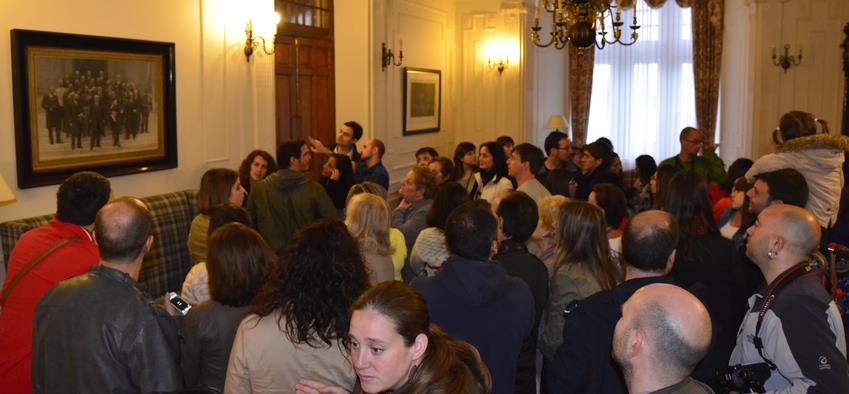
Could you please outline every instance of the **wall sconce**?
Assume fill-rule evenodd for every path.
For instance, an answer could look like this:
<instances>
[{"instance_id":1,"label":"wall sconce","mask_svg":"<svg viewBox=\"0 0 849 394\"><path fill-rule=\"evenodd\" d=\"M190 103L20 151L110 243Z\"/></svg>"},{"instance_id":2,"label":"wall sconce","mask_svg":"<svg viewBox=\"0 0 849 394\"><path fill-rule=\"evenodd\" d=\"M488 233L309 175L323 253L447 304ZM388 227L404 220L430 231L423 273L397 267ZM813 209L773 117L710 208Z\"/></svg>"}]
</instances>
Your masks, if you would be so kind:
<instances>
[{"instance_id":1,"label":"wall sconce","mask_svg":"<svg viewBox=\"0 0 849 394\"><path fill-rule=\"evenodd\" d=\"M774 65L779 66L784 69L785 74L790 66L800 66L802 59L802 53L801 49L799 50L798 57L796 57L789 55L789 51L790 45L786 44L784 47L784 55L777 57L775 48L772 49L772 58Z\"/></svg>"},{"instance_id":2,"label":"wall sconce","mask_svg":"<svg viewBox=\"0 0 849 394\"><path fill-rule=\"evenodd\" d=\"M246 39L244 51L247 61L250 61L250 58L257 48L261 48L264 53L268 55L274 54L276 39L277 26L280 20L280 14L275 12L271 20L266 20L268 27L270 27L272 21L273 23L273 33L271 41L272 46L270 51L266 46L266 38L258 33L254 36L253 25L253 20L249 19L246 25L245 34L246 32Z\"/></svg>"},{"instance_id":3,"label":"wall sconce","mask_svg":"<svg viewBox=\"0 0 849 394\"><path fill-rule=\"evenodd\" d=\"M497 64L493 62L491 56L489 56L487 60L487 64L490 70L491 69L497 69L500 75L501 74L502 74L504 70L509 63L509 55L505 58L499 57Z\"/></svg>"},{"instance_id":4,"label":"wall sconce","mask_svg":"<svg viewBox=\"0 0 849 394\"><path fill-rule=\"evenodd\" d=\"M486 63L489 69L496 69L500 76L509 64L511 59L515 60L518 59L520 54L518 40L506 38L489 39L484 46L484 56L486 56Z\"/></svg>"},{"instance_id":5,"label":"wall sconce","mask_svg":"<svg viewBox=\"0 0 849 394\"><path fill-rule=\"evenodd\" d=\"M403 61L403 40L400 41L400 48L398 54L398 61L396 64L394 60L395 56L393 53L392 49L388 48L385 43L382 43L382 70L386 71L385 70L388 66L393 65L397 67L402 65Z\"/></svg>"}]
</instances>

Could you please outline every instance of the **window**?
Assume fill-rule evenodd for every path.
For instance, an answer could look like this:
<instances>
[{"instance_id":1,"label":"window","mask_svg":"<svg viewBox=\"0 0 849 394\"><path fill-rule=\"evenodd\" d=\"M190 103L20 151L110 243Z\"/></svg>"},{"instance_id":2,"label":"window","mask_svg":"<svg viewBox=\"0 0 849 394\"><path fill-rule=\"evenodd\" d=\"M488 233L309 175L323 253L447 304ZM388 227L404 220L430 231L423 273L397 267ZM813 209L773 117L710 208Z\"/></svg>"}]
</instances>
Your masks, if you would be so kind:
<instances>
[{"instance_id":1,"label":"window","mask_svg":"<svg viewBox=\"0 0 849 394\"><path fill-rule=\"evenodd\" d=\"M625 167L632 168L636 157L642 154L650 154L658 162L678 153L680 148L678 138L680 130L687 126L696 126L693 77L690 9L678 7L674 2L670 1L660 9L650 9L644 2L636 1L640 37L634 45L627 47L615 44L596 51L587 141L591 142L602 136L610 138ZM632 11L622 12L622 19L630 22ZM623 37L627 34L624 26Z\"/></svg>"},{"instance_id":2,"label":"window","mask_svg":"<svg viewBox=\"0 0 849 394\"><path fill-rule=\"evenodd\" d=\"M275 9L281 16L281 22L278 28L278 33L287 36L294 36L304 38L317 38L328 39L333 37L333 0L275 0Z\"/></svg>"},{"instance_id":3,"label":"window","mask_svg":"<svg viewBox=\"0 0 849 394\"><path fill-rule=\"evenodd\" d=\"M281 22L304 26L323 28L328 28L332 22L330 6L330 0L280 0L280 7L282 9L281 18Z\"/></svg>"}]
</instances>

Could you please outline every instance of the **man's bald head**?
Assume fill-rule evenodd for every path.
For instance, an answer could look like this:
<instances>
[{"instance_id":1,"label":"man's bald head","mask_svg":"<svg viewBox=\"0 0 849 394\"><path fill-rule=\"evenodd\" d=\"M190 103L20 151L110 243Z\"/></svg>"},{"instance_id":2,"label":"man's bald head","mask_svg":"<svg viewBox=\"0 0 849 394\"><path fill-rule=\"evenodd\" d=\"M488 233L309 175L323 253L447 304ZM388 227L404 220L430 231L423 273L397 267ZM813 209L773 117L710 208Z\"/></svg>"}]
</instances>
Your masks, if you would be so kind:
<instances>
[{"instance_id":1,"label":"man's bald head","mask_svg":"<svg viewBox=\"0 0 849 394\"><path fill-rule=\"evenodd\" d=\"M668 284L651 284L640 289L623 305L622 316L616 327L614 338L614 357L619 361L627 375L634 372L634 362L644 363L642 370L665 374L676 381L688 376L705 355L711 342L711 321L705 306L692 294L680 287ZM635 341L641 341L639 345L634 345Z\"/></svg>"},{"instance_id":2,"label":"man's bald head","mask_svg":"<svg viewBox=\"0 0 849 394\"><path fill-rule=\"evenodd\" d=\"M696 137L701 138L701 132L699 129L692 127L687 127L683 128L681 132L679 134L679 140L683 140L687 138L691 138Z\"/></svg>"},{"instance_id":3,"label":"man's bald head","mask_svg":"<svg viewBox=\"0 0 849 394\"><path fill-rule=\"evenodd\" d=\"M815 217L808 211L804 209L793 205L783 204L777 204L766 208L761 214L759 219L764 226L764 220L771 231L784 239L785 248L789 248L789 252L803 258L808 256L820 245L821 233L820 227ZM762 217L766 214L766 218Z\"/></svg>"},{"instance_id":4,"label":"man's bald head","mask_svg":"<svg viewBox=\"0 0 849 394\"><path fill-rule=\"evenodd\" d=\"M106 261L114 263L132 263L143 251L147 240L150 236L153 225L153 218L147 207L137 198L125 197L116 200L106 205L98 212L95 222L95 237L98 245L101 258Z\"/></svg>"},{"instance_id":5,"label":"man's bald head","mask_svg":"<svg viewBox=\"0 0 849 394\"><path fill-rule=\"evenodd\" d=\"M622 239L622 254L625 261L631 266L641 271L650 272L662 272L666 267L668 259L675 249L678 242L678 228L676 220L668 213L660 210L649 210L636 215L626 224Z\"/></svg>"}]
</instances>

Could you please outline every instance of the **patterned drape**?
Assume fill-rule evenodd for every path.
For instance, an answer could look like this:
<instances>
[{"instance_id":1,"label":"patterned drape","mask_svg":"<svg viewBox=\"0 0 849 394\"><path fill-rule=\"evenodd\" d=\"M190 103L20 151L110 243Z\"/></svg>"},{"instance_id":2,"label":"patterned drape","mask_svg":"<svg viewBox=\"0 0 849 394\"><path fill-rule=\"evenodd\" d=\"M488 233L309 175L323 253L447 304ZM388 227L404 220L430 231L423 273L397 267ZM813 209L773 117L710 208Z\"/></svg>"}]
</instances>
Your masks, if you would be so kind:
<instances>
[{"instance_id":1,"label":"patterned drape","mask_svg":"<svg viewBox=\"0 0 849 394\"><path fill-rule=\"evenodd\" d=\"M712 141L715 135L718 107L719 85L722 57L723 23L724 0L701 0L692 2L693 64L696 99L695 104L698 127L704 134L706 140Z\"/></svg>"},{"instance_id":2,"label":"patterned drape","mask_svg":"<svg viewBox=\"0 0 849 394\"><path fill-rule=\"evenodd\" d=\"M570 91L571 113L572 139L575 144L583 145L586 141L586 136L589 118L592 89L595 46L584 49L577 49L570 44L567 47L569 51L569 81Z\"/></svg>"},{"instance_id":3,"label":"patterned drape","mask_svg":"<svg viewBox=\"0 0 849 394\"><path fill-rule=\"evenodd\" d=\"M724 0L674 0L679 7L692 7L693 65L697 125L709 141L714 139L718 109L719 83L722 55ZM583 58L576 62L578 50L568 45L570 52L570 95L571 99L573 140L581 143L585 142L589 112L592 84L592 70L594 63L594 46L584 51ZM634 7L635 0L617 0L617 4L625 10ZM642 0L652 8L662 7L667 0Z\"/></svg>"}]
</instances>

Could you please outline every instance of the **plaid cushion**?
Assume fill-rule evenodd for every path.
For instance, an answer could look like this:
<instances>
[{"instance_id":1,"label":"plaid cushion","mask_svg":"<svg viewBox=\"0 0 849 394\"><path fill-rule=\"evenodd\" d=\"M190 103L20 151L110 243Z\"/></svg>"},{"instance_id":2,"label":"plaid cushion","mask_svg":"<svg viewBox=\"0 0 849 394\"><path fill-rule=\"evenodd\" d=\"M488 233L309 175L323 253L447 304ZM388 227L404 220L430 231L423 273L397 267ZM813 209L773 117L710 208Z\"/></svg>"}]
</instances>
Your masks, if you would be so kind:
<instances>
[{"instance_id":1,"label":"plaid cushion","mask_svg":"<svg viewBox=\"0 0 849 394\"><path fill-rule=\"evenodd\" d=\"M197 197L197 191L182 191L141 198L154 216L154 241L151 250L145 257L140 274L139 281L145 285L151 296L155 297L160 296L167 291L180 291L183 281L191 266L191 258L187 246L187 241L191 223L195 213Z\"/></svg>"},{"instance_id":2,"label":"plaid cushion","mask_svg":"<svg viewBox=\"0 0 849 394\"><path fill-rule=\"evenodd\" d=\"M3 254L3 262L8 262L11 251L17 241L23 234L31 229L47 224L53 219L54 213L40 216L0 223L0 248ZM7 269L4 265L3 270Z\"/></svg>"},{"instance_id":3,"label":"plaid cushion","mask_svg":"<svg viewBox=\"0 0 849 394\"><path fill-rule=\"evenodd\" d=\"M184 279L191 266L191 258L186 245L191 222L195 214L197 195L197 191L188 190L141 198L154 216L154 242L150 252L146 255L142 267L139 280L154 297L162 295L167 291L180 291ZM53 214L1 223L0 224L0 242L2 246L4 261L8 261L9 254L17 241L26 231L48 223L53 218Z\"/></svg>"}]
</instances>

